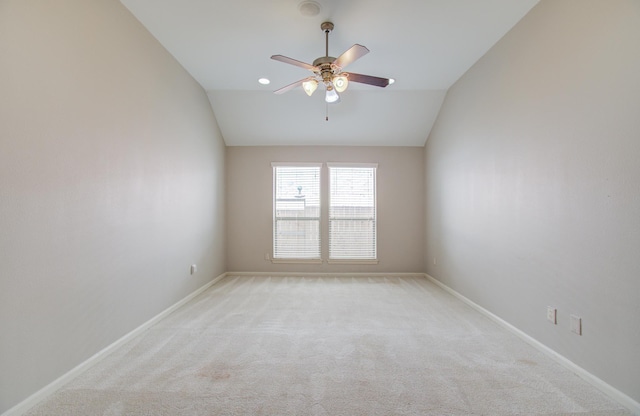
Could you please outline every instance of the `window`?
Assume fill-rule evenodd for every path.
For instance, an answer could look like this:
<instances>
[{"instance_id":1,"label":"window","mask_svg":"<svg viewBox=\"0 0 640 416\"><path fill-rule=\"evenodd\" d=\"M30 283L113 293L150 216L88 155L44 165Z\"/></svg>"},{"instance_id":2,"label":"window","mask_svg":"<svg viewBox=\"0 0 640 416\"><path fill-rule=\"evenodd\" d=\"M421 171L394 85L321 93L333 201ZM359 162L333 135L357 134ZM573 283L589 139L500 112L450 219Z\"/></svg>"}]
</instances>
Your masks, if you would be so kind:
<instances>
[{"instance_id":1,"label":"window","mask_svg":"<svg viewBox=\"0 0 640 416\"><path fill-rule=\"evenodd\" d=\"M274 202L273 253L274 260L280 259L321 260L320 245L320 176L321 164L294 164L273 163Z\"/></svg>"},{"instance_id":2,"label":"window","mask_svg":"<svg viewBox=\"0 0 640 416\"><path fill-rule=\"evenodd\" d=\"M345 164L329 163L329 260L376 260L377 256L376 247L376 164Z\"/></svg>"}]
</instances>

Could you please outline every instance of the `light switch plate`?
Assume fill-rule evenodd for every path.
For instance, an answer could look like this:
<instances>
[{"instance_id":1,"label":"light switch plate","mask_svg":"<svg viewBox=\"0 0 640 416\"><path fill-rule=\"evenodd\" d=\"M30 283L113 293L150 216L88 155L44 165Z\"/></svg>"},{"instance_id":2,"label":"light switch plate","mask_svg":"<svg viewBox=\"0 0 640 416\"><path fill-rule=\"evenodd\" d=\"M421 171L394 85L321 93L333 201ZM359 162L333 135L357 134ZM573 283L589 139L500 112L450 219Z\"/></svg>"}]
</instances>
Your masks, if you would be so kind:
<instances>
[{"instance_id":1,"label":"light switch plate","mask_svg":"<svg viewBox=\"0 0 640 416\"><path fill-rule=\"evenodd\" d=\"M557 309L553 307L549 306L547 308L547 320L555 325L556 323L557 325Z\"/></svg>"}]
</instances>

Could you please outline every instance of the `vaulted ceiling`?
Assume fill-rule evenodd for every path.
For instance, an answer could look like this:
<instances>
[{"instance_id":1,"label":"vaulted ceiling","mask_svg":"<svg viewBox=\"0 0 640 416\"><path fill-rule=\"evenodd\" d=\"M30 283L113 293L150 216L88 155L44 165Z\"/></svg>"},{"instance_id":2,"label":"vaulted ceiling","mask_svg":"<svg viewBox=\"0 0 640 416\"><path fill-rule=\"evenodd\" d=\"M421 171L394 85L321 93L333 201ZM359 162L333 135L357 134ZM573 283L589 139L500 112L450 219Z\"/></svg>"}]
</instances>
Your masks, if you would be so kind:
<instances>
[{"instance_id":1,"label":"vaulted ceiling","mask_svg":"<svg viewBox=\"0 0 640 416\"><path fill-rule=\"evenodd\" d=\"M226 143L231 146L264 145L342 145L421 146L425 143L449 87L454 83L539 1L532 0L315 0L321 9L316 16L306 16L300 9L301 0L120 0L133 14L205 89ZM356 43L366 46L370 52L347 67L346 71L396 79L395 83L385 88L353 83L341 95L341 103L326 105L322 88L309 98L300 87L281 95L272 94L274 90L311 75L307 70L270 59L271 55L280 54L308 63L325 54L325 35L320 26L323 21L331 21L336 26L329 36L329 55L336 57ZM257 82L262 77L268 78L272 84L264 86Z\"/></svg>"}]
</instances>

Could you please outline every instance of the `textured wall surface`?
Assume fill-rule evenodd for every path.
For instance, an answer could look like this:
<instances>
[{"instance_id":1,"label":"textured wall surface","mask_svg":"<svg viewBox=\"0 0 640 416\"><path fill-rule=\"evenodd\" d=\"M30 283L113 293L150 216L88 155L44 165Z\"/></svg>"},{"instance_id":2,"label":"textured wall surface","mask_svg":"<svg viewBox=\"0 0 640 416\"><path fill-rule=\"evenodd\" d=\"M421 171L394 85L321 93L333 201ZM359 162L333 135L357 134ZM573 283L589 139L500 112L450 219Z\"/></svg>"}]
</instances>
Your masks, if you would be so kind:
<instances>
[{"instance_id":1,"label":"textured wall surface","mask_svg":"<svg viewBox=\"0 0 640 416\"><path fill-rule=\"evenodd\" d=\"M283 147L227 147L227 190L228 234L227 265L229 271L330 272L422 272L424 247L423 236L424 225L423 170L423 148L411 147L319 147L309 146ZM320 265L276 264L264 260L264 253L272 254L273 179L271 162L341 162L378 163L377 174L377 245L379 265L363 265L325 264ZM328 182L326 166L324 166L321 186L323 190L321 203L323 216L327 215L327 191ZM328 247L327 239L328 228L326 220L321 231L323 258L327 259Z\"/></svg>"},{"instance_id":2,"label":"textured wall surface","mask_svg":"<svg viewBox=\"0 0 640 416\"><path fill-rule=\"evenodd\" d=\"M542 1L450 89L425 149L426 223L426 270L433 276L540 341L635 400L640 401L640 223L640 52L640 1L550 1ZM581 337L569 331L570 314L582 317L583 333ZM558 308L558 325L546 321L547 305Z\"/></svg>"},{"instance_id":3,"label":"textured wall surface","mask_svg":"<svg viewBox=\"0 0 640 416\"><path fill-rule=\"evenodd\" d=\"M99 0L25 1L3 0L0 4L0 180L0 414L225 271L224 234L224 145L205 92L118 1ZM200 271L191 277L188 267L196 262Z\"/></svg>"}]
</instances>

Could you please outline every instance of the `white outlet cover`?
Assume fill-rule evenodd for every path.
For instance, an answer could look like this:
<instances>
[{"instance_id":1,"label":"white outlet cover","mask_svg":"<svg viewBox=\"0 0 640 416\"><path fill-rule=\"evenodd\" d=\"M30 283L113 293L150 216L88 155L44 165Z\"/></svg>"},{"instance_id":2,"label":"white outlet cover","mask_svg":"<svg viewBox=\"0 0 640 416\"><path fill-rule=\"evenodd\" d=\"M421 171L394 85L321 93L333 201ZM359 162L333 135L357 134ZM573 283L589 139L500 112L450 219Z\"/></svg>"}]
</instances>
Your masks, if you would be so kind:
<instances>
[{"instance_id":1,"label":"white outlet cover","mask_svg":"<svg viewBox=\"0 0 640 416\"><path fill-rule=\"evenodd\" d=\"M575 315L571 315L570 318L570 326L571 332L575 333L579 335L582 335L582 333L581 318Z\"/></svg>"}]
</instances>

